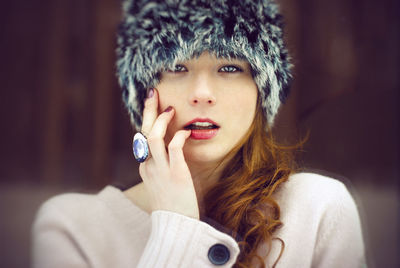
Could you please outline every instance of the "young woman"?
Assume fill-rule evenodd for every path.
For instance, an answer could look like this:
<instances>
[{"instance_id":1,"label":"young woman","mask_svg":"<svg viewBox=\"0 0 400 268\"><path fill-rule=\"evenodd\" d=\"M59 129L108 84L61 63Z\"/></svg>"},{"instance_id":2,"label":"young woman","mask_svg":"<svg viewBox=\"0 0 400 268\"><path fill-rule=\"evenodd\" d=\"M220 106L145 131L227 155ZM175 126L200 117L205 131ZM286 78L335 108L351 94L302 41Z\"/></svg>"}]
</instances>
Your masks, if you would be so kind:
<instances>
[{"instance_id":1,"label":"young woman","mask_svg":"<svg viewBox=\"0 0 400 268\"><path fill-rule=\"evenodd\" d=\"M288 149L274 144L270 130L279 107L288 93L291 66L282 38L282 19L274 2L269 0L249 1L214 1L200 0L134 1L126 0L124 4L124 19L119 30L118 49L118 74L123 91L123 97L134 125L140 132L135 135L133 148L136 159L141 162L139 171L143 182L123 191L110 185L96 195L66 194L52 198L41 207L34 225L33 267L272 267L361 267L365 265L364 250L359 218L355 203L344 185L333 179L310 173L295 173Z\"/></svg>"}]
</instances>

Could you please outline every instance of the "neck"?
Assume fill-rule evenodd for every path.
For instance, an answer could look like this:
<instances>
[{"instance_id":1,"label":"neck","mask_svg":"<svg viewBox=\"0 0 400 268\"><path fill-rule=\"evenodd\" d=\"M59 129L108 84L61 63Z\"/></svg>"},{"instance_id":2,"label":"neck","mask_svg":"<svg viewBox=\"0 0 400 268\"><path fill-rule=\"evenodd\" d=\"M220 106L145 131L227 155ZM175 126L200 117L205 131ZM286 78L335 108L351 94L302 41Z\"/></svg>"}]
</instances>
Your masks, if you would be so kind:
<instances>
[{"instance_id":1,"label":"neck","mask_svg":"<svg viewBox=\"0 0 400 268\"><path fill-rule=\"evenodd\" d=\"M204 215L205 211L204 197L208 190L212 188L218 181L221 176L223 170L226 165L227 161L223 160L222 162L202 163L187 162L189 168L191 173L197 197L200 213L202 215Z\"/></svg>"}]
</instances>

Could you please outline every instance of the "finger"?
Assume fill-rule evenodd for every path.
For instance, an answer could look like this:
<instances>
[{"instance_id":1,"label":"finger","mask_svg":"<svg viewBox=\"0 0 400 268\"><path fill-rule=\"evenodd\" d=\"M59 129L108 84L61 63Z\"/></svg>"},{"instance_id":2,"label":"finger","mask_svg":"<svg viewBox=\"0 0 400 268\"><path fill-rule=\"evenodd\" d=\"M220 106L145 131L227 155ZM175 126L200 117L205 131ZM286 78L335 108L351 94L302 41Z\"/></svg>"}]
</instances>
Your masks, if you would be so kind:
<instances>
[{"instance_id":1,"label":"finger","mask_svg":"<svg viewBox=\"0 0 400 268\"><path fill-rule=\"evenodd\" d=\"M149 134L158 115L158 93L156 89L149 89L147 97L144 104L143 116L143 120L141 132L147 137Z\"/></svg>"},{"instance_id":2,"label":"finger","mask_svg":"<svg viewBox=\"0 0 400 268\"><path fill-rule=\"evenodd\" d=\"M183 169L187 170L187 165L185 161L183 151L183 147L188 137L190 136L191 132L190 130L178 130L172 139L168 146L169 162L171 170L176 171L185 171L181 169Z\"/></svg>"},{"instance_id":3,"label":"finger","mask_svg":"<svg viewBox=\"0 0 400 268\"><path fill-rule=\"evenodd\" d=\"M168 162L167 152L166 152L164 139L168 125L174 115L174 110L172 107L168 107L164 112L159 115L155 121L147 139L151 153L152 157L157 163L165 165L167 168Z\"/></svg>"},{"instance_id":4,"label":"finger","mask_svg":"<svg viewBox=\"0 0 400 268\"><path fill-rule=\"evenodd\" d=\"M151 159L148 159L144 162L139 165L139 173L142 180L144 182L147 184L151 184L153 181L152 179L160 177L159 170L158 170L153 158L149 158Z\"/></svg>"},{"instance_id":5,"label":"finger","mask_svg":"<svg viewBox=\"0 0 400 268\"><path fill-rule=\"evenodd\" d=\"M146 164L145 166L146 162L144 162L140 164L139 167L139 171L140 177L141 177L144 182L147 177L146 166Z\"/></svg>"}]
</instances>

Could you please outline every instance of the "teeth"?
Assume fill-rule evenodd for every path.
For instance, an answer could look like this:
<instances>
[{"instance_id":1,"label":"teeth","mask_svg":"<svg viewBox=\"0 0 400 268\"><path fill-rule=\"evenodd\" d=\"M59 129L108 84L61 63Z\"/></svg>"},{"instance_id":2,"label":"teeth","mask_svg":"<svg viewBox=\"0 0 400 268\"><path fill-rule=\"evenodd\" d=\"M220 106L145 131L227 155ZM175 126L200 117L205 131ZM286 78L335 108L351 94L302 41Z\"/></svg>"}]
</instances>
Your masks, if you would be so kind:
<instances>
[{"instance_id":1,"label":"teeth","mask_svg":"<svg viewBox=\"0 0 400 268\"><path fill-rule=\"evenodd\" d=\"M214 125L208 122L196 122L192 124L192 125L200 127L207 127L212 126Z\"/></svg>"},{"instance_id":2,"label":"teeth","mask_svg":"<svg viewBox=\"0 0 400 268\"><path fill-rule=\"evenodd\" d=\"M200 129L198 130L205 129L211 129L216 128L218 127L212 124L213 123L205 122L196 122L194 123L189 125L184 128L189 129L193 129L191 130Z\"/></svg>"}]
</instances>

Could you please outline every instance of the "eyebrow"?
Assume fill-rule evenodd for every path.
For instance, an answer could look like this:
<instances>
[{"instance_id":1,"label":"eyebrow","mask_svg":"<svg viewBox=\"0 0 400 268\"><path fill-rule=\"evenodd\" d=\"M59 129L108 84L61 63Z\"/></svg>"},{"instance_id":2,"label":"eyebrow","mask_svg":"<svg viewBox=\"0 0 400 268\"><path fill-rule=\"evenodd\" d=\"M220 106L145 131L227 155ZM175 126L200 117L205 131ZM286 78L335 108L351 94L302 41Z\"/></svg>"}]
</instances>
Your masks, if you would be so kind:
<instances>
[{"instance_id":1,"label":"eyebrow","mask_svg":"<svg viewBox=\"0 0 400 268\"><path fill-rule=\"evenodd\" d=\"M250 63L244 60L238 59L232 59L228 60L230 59L221 58L221 63L226 64L235 64L239 65L244 68L249 68L247 69L251 70L251 66Z\"/></svg>"},{"instance_id":2,"label":"eyebrow","mask_svg":"<svg viewBox=\"0 0 400 268\"><path fill-rule=\"evenodd\" d=\"M230 59L225 57L218 57L217 59L216 57L217 63L218 64L234 64L239 65L244 69L246 69L250 71L252 70L252 68L249 62L245 59L236 58L232 57ZM193 59L191 59L184 61L176 62L175 66L178 65L188 66L186 65Z\"/></svg>"}]
</instances>

